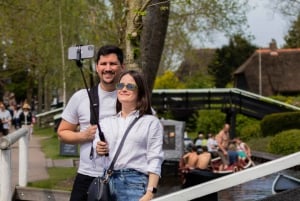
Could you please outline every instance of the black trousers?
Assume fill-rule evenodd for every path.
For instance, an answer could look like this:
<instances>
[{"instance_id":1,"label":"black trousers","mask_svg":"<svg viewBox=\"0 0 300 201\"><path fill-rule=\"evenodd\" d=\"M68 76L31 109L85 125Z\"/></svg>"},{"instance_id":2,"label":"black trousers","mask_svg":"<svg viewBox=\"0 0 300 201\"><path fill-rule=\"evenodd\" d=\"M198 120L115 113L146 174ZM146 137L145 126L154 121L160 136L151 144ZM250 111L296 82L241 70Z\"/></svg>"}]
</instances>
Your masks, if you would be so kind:
<instances>
[{"instance_id":1,"label":"black trousers","mask_svg":"<svg viewBox=\"0 0 300 201\"><path fill-rule=\"evenodd\" d=\"M72 189L70 201L86 201L87 199L87 192L89 187L91 183L95 177L91 177L86 175L80 174L78 173L76 176L73 186L73 189Z\"/></svg>"},{"instance_id":2,"label":"black trousers","mask_svg":"<svg viewBox=\"0 0 300 201\"><path fill-rule=\"evenodd\" d=\"M9 131L8 129L2 129L1 131L3 135L4 136L8 135Z\"/></svg>"}]
</instances>

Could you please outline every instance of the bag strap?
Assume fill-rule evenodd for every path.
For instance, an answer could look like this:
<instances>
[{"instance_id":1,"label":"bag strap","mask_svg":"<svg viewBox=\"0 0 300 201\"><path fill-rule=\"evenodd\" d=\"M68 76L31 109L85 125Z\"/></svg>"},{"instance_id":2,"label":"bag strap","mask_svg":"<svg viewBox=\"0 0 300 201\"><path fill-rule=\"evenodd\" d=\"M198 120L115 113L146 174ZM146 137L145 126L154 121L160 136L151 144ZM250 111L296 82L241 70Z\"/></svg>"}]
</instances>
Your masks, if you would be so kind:
<instances>
[{"instance_id":1,"label":"bag strap","mask_svg":"<svg viewBox=\"0 0 300 201\"><path fill-rule=\"evenodd\" d=\"M99 107L100 109L99 103L98 86L100 85L95 85L88 90L88 94L90 99L90 124L93 125L97 125L97 126L99 133L99 138L102 140L100 141L105 141L104 134L102 130L101 129L99 122ZM94 158L94 151L93 144L91 144L90 156L90 160L93 160ZM108 156L107 154L106 156Z\"/></svg>"},{"instance_id":2,"label":"bag strap","mask_svg":"<svg viewBox=\"0 0 300 201\"><path fill-rule=\"evenodd\" d=\"M108 176L109 175L112 174L113 170L113 167L119 155L124 144L124 142L130 130L133 126L138 120L141 116L139 114L139 116L135 118L127 128L124 134L117 150L115 155L114 156L114 157L107 171Z\"/></svg>"},{"instance_id":3,"label":"bag strap","mask_svg":"<svg viewBox=\"0 0 300 201\"><path fill-rule=\"evenodd\" d=\"M89 92L90 92L91 97L92 101L91 103L90 101L90 121L91 125L96 125L98 122L99 116L99 112L96 111L99 111L99 102L98 89L98 85L91 87ZM95 114L92 113L95 111Z\"/></svg>"},{"instance_id":4,"label":"bag strap","mask_svg":"<svg viewBox=\"0 0 300 201\"><path fill-rule=\"evenodd\" d=\"M102 141L105 141L104 134L99 124L99 114L100 112L99 107L100 109L99 100L98 89L98 85L94 85L96 86L91 87L89 91L91 99L90 104L90 121L91 125L97 125L99 132L99 136Z\"/></svg>"}]
</instances>

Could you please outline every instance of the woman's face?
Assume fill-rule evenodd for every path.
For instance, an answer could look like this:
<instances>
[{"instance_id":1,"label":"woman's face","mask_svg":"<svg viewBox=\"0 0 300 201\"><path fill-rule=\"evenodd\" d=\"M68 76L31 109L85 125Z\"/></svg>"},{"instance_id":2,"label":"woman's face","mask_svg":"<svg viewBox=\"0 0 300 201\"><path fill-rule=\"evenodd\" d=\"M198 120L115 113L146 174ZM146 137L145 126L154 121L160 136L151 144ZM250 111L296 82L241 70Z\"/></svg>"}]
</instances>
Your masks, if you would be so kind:
<instances>
[{"instance_id":1,"label":"woman's face","mask_svg":"<svg viewBox=\"0 0 300 201\"><path fill-rule=\"evenodd\" d=\"M120 81L117 85L118 99L122 104L132 104L136 105L137 100L138 96L138 89L135 81L131 75L129 74L127 74L123 76Z\"/></svg>"}]
</instances>

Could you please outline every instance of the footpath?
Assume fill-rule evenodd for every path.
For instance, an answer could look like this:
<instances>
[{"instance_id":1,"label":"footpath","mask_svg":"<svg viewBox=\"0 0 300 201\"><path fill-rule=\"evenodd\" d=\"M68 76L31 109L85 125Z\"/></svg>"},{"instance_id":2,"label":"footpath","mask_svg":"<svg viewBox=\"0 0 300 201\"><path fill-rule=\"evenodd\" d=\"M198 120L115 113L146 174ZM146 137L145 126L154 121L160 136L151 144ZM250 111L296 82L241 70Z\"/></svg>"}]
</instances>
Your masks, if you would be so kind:
<instances>
[{"instance_id":1,"label":"footpath","mask_svg":"<svg viewBox=\"0 0 300 201\"><path fill-rule=\"evenodd\" d=\"M32 182L45 179L48 179L49 177L47 170L48 167L74 167L75 165L73 159L62 159L56 160L48 159L46 158L44 153L42 152L40 142L43 138L35 135L33 134L30 139L29 143L28 158L28 182ZM19 166L19 153L18 142L16 142L12 147L12 152L11 156L12 160L12 183L14 186L18 184Z\"/></svg>"}]
</instances>

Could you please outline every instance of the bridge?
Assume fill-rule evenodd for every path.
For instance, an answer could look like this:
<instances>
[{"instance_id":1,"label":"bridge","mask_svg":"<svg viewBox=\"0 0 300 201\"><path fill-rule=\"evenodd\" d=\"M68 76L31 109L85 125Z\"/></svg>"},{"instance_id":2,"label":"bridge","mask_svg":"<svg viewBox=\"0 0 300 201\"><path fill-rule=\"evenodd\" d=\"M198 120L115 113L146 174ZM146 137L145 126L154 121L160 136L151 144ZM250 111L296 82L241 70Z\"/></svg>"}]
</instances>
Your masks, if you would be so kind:
<instances>
[{"instance_id":1,"label":"bridge","mask_svg":"<svg viewBox=\"0 0 300 201\"><path fill-rule=\"evenodd\" d=\"M214 88L210 89L157 89L153 90L152 95L152 104L154 108L158 111L167 111L165 110L177 111L183 114L190 114L189 110L190 111L205 109L220 109L226 112L228 111L235 112L251 117L258 119L262 119L266 115L273 113L293 111L300 111L300 108L292 105L281 102L276 100L243 90L235 88Z\"/></svg>"},{"instance_id":2,"label":"bridge","mask_svg":"<svg viewBox=\"0 0 300 201\"><path fill-rule=\"evenodd\" d=\"M152 95L152 105L158 114L163 114L168 111L171 111L175 119L181 121L185 121L191 117L193 113L199 110L208 110L212 109L216 110L220 110L226 114L226 119L225 121L231 125L231 139L235 136L236 113L237 113L260 120L264 118L264 116L274 113L297 111L300 111L300 108L292 105L281 102L276 100L243 90L235 88L213 88L211 89L165 89L153 90Z\"/></svg>"}]
</instances>

